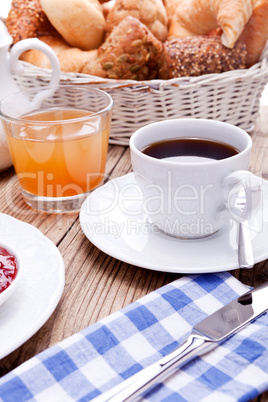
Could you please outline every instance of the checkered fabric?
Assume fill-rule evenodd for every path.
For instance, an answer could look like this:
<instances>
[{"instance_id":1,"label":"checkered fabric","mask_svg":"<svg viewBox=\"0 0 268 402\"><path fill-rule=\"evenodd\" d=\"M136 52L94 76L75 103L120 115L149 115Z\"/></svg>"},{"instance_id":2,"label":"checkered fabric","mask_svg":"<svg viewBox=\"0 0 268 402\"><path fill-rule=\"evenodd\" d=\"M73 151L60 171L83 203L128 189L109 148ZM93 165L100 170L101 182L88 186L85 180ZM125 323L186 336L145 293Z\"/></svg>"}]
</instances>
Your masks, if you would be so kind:
<instances>
[{"instance_id":1,"label":"checkered fabric","mask_svg":"<svg viewBox=\"0 0 268 402\"><path fill-rule=\"evenodd\" d=\"M151 293L121 310L39 354L0 379L0 400L7 402L38 401L51 402L88 401L161 358L178 346L185 338L195 324L216 310L247 291L249 289L227 273L186 276ZM225 401L249 401L268 389L268 314L266 313L213 350L201 357L196 358L176 372L163 383L157 385L144 399L149 401L180 402L209 401L214 402Z\"/></svg>"}]
</instances>

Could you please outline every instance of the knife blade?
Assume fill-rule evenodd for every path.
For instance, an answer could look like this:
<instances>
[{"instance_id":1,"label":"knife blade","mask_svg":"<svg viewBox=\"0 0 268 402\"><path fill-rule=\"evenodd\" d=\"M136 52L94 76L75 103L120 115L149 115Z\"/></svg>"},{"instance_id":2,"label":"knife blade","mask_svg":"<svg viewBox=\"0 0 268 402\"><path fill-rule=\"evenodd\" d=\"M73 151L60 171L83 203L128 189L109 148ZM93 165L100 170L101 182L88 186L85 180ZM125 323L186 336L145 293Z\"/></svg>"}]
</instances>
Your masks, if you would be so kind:
<instances>
[{"instance_id":1,"label":"knife blade","mask_svg":"<svg viewBox=\"0 0 268 402\"><path fill-rule=\"evenodd\" d=\"M181 367L194 358L208 352L237 332L268 310L268 281L266 283L254 289L249 291L215 312L194 326L187 338L180 346L170 353L156 362L104 393L95 398L93 402L103 402L108 401L112 402L135 401L151 389L157 383L161 382L176 370Z\"/></svg>"}]
</instances>

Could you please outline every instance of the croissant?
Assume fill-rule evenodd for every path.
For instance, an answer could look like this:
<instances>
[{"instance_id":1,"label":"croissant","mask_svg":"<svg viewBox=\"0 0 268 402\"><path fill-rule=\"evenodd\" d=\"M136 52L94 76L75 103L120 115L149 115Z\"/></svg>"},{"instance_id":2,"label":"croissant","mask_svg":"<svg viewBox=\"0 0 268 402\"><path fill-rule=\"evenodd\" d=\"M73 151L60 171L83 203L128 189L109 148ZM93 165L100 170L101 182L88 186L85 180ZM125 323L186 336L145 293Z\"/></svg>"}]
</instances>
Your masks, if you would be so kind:
<instances>
[{"instance_id":1,"label":"croissant","mask_svg":"<svg viewBox=\"0 0 268 402\"><path fill-rule=\"evenodd\" d=\"M178 5L171 19L168 38L199 35L204 35L218 27L222 28L222 44L229 48L233 48L236 41L239 37L252 14L253 8L257 0L178 0ZM174 0L166 0L166 2L172 1L172 5L171 10L174 9Z\"/></svg>"},{"instance_id":2,"label":"croissant","mask_svg":"<svg viewBox=\"0 0 268 402\"><path fill-rule=\"evenodd\" d=\"M39 39L50 46L53 49L59 60L61 71L66 72L76 72L80 73L85 65L95 58L97 55L97 49L92 50L88 51L83 51L77 48L71 47L64 41L62 37L58 36L48 35L40 35ZM49 60L45 54L40 51L35 49L31 49L23 53L20 58L22 60L42 68L51 68Z\"/></svg>"},{"instance_id":3,"label":"croissant","mask_svg":"<svg viewBox=\"0 0 268 402\"><path fill-rule=\"evenodd\" d=\"M163 0L163 3L165 7L169 23L174 15L176 9L180 4L183 0Z\"/></svg>"},{"instance_id":4,"label":"croissant","mask_svg":"<svg viewBox=\"0 0 268 402\"><path fill-rule=\"evenodd\" d=\"M264 48L268 38L268 0L258 0L253 10L252 16L246 25L240 37L240 39L246 44L247 50L247 66L248 68L258 62L261 54Z\"/></svg>"}]
</instances>

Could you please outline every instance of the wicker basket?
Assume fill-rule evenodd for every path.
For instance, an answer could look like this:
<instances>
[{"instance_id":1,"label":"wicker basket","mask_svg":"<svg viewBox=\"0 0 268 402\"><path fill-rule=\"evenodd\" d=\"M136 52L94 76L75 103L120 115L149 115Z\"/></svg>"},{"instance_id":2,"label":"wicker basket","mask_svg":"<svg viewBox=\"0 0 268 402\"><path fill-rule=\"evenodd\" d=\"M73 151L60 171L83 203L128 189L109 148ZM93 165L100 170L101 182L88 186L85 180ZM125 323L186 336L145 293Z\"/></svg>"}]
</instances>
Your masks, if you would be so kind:
<instances>
[{"instance_id":1,"label":"wicker basket","mask_svg":"<svg viewBox=\"0 0 268 402\"><path fill-rule=\"evenodd\" d=\"M100 88L110 93L114 101L113 117L111 130L110 143L128 145L131 134L140 127L149 123L165 119L178 118L208 118L228 122L238 126L249 132L253 130L259 110L259 105L262 92L268 81L268 41L260 61L249 69L232 71L220 74L210 74L198 77L179 78L170 80L132 81L108 80L84 74L62 73L60 83L85 85L85 84ZM24 72L21 76L15 77L22 89L46 85L50 79L51 71L39 68L23 62Z\"/></svg>"}]
</instances>

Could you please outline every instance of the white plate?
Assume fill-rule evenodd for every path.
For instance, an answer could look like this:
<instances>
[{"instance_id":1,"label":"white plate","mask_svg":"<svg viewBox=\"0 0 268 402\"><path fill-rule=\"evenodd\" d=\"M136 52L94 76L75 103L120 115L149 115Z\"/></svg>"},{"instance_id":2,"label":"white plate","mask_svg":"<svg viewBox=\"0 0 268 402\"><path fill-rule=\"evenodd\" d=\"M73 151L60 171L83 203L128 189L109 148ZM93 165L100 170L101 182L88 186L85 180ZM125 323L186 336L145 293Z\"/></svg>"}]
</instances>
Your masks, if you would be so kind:
<instances>
[{"instance_id":1,"label":"white plate","mask_svg":"<svg viewBox=\"0 0 268 402\"><path fill-rule=\"evenodd\" d=\"M84 202L80 212L80 221L81 227L88 239L101 250L111 256L128 263L141 267L154 270L177 273L201 273L225 271L238 268L237 241L237 224L233 221L228 228L222 229L215 234L206 238L197 240L182 240L168 236L154 229L142 211L143 203L140 190L135 183L133 172L126 175L112 180L92 192ZM249 224L254 254L255 263L265 260L268 256L268 187L267 182L263 181L263 202L254 218L250 220Z\"/></svg>"},{"instance_id":2,"label":"white plate","mask_svg":"<svg viewBox=\"0 0 268 402\"><path fill-rule=\"evenodd\" d=\"M10 243L10 245L18 249L23 260L24 268L22 279L14 293L0 308L0 359L6 356L20 346L39 330L51 315L58 303L64 287L65 277L65 270L62 257L56 246L36 228L31 225L18 220L8 215L0 214L0 240Z\"/></svg>"}]
</instances>

